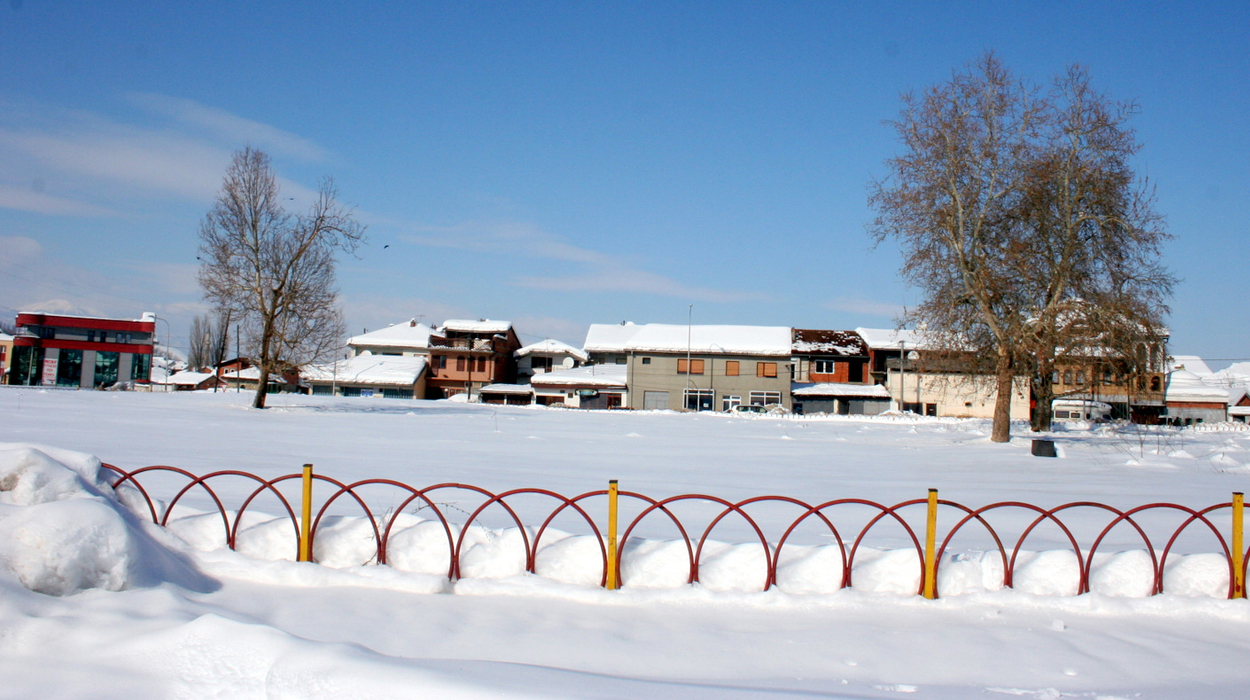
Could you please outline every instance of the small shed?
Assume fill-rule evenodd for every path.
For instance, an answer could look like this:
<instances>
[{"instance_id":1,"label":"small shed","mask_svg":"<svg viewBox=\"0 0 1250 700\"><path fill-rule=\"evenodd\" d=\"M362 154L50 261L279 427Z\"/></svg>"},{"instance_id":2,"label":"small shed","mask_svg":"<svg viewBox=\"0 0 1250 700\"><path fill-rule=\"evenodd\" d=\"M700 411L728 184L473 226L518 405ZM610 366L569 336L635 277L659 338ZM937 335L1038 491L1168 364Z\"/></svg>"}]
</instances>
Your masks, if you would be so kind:
<instances>
[{"instance_id":1,"label":"small shed","mask_svg":"<svg viewBox=\"0 0 1250 700\"><path fill-rule=\"evenodd\" d=\"M828 383L796 384L792 392L795 413L814 414L821 413L843 415L874 415L887 411L891 408L891 396L884 386L872 384Z\"/></svg>"}]
</instances>

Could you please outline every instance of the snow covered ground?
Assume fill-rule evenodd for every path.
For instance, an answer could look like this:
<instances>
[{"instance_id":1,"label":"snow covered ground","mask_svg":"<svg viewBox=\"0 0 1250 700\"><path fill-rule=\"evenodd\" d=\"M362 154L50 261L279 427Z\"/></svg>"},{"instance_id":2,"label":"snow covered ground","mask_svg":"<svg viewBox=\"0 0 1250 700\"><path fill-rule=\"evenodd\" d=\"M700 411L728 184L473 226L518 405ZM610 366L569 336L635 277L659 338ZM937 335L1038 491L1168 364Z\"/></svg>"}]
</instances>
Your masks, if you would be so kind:
<instances>
[{"instance_id":1,"label":"snow covered ground","mask_svg":"<svg viewBox=\"0 0 1250 700\"><path fill-rule=\"evenodd\" d=\"M1055 433L1061 459L1032 458L1023 426L1010 445L991 444L985 422L925 419L785 418L554 410L411 401L274 396L269 411L251 411L246 394L148 394L5 389L0 397L0 527L0 697L516 697L603 698L916 697L1238 697L1249 677L1250 603L1219 599L1228 577L1214 537L1185 537L1165 576L1166 595L1148 597L1149 558L1127 527L1114 530L1090 574L1094 593L1071 597L1075 560L1054 528L1029 539L1014 590L1002 589L984 542L956 540L943 565L940 601L918 599L915 554L899 528L875 530L854 570L854 589L836 590L837 551L814 530L799 538L772 591L760 592L760 547L742 522L724 522L704 556L701 586L683 585L672 531L655 525L625 549L625 590L598 589L598 544L573 526L539 552L538 575L524 574L508 524L498 517L467 534L466 577L451 584L438 572L447 559L420 546L421 512L400 515L412 536L396 538L394 567L359 566L370 550L350 512L318 536L319 557L334 567L290 562L294 537L260 513L278 514L275 501L258 504L235 553L218 547L203 495L188 494L169 532L150 526L120 502L99 478L97 458L127 469L166 463L198 473L230 468L272 476L295 472L305 462L342 481L384 476L419 486L455 481L493 490L538 486L571 495L604 488L608 479L655 498L694 492L736 500L773 493L815 502L852 496L891 504L924 497L927 487L968 506L1018 499L1046 507L1093 499L1123 508L1163 500L1200 508L1222 502L1250 483L1250 433L1230 426L1150 432L1078 425ZM763 511L758 520L773 541L796 513ZM1072 521L1086 547L1102 521L1084 514ZM222 485L223 499L235 507L248 488Z\"/></svg>"}]
</instances>

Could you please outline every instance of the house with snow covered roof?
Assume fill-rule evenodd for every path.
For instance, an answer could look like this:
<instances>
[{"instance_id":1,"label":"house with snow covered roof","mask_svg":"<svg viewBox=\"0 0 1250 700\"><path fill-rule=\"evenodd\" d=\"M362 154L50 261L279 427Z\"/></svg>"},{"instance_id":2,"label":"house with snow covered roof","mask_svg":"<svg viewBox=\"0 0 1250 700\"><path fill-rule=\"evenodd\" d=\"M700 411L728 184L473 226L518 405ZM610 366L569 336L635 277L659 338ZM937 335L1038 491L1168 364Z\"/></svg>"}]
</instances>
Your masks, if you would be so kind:
<instances>
[{"instance_id":1,"label":"house with snow covered roof","mask_svg":"<svg viewBox=\"0 0 1250 700\"><path fill-rule=\"evenodd\" d=\"M889 410L892 406L889 394L884 387L875 384L869 371L869 349L867 343L854 331L803 329L793 329L793 344L794 382L792 386L793 411L797 413L813 414L817 413L871 415Z\"/></svg>"},{"instance_id":2,"label":"house with snow covered roof","mask_svg":"<svg viewBox=\"0 0 1250 700\"><path fill-rule=\"evenodd\" d=\"M1192 425L1198 423L1223 422L1228 420L1228 409L1231 397L1229 389L1208 384L1197 374L1179 366L1168 374L1165 392L1166 410L1166 422L1176 425Z\"/></svg>"},{"instance_id":3,"label":"house with snow covered roof","mask_svg":"<svg viewBox=\"0 0 1250 700\"><path fill-rule=\"evenodd\" d=\"M516 351L518 383L527 383L535 375L559 369L570 369L580 366L589 359L584 351L555 339L545 339L523 347Z\"/></svg>"},{"instance_id":4,"label":"house with snow covered roof","mask_svg":"<svg viewBox=\"0 0 1250 700\"><path fill-rule=\"evenodd\" d=\"M7 384L8 380L9 368L12 356L14 341L14 336L0 332L0 384Z\"/></svg>"},{"instance_id":5,"label":"house with snow covered roof","mask_svg":"<svg viewBox=\"0 0 1250 700\"><path fill-rule=\"evenodd\" d=\"M791 406L791 382L793 375L791 327L768 326L641 324L623 323L618 324L594 324L589 328L584 349L595 365L625 366L627 386L626 400L629 408L687 410L728 410L742 404Z\"/></svg>"},{"instance_id":6,"label":"house with snow covered roof","mask_svg":"<svg viewBox=\"0 0 1250 700\"><path fill-rule=\"evenodd\" d=\"M368 351L337 362L306 366L301 373L302 380L311 388L311 394L371 398L402 398L406 399L423 398L426 393L426 373L428 365L426 358L418 356L392 355L376 355Z\"/></svg>"},{"instance_id":7,"label":"house with snow covered roof","mask_svg":"<svg viewBox=\"0 0 1250 700\"><path fill-rule=\"evenodd\" d=\"M375 355L400 356L429 356L429 340L434 329L412 318L410 321L393 325L351 337L347 343L355 356L365 353Z\"/></svg>"},{"instance_id":8,"label":"house with snow covered roof","mask_svg":"<svg viewBox=\"0 0 1250 700\"><path fill-rule=\"evenodd\" d=\"M567 407L589 409L606 409L621 408L627 405L627 387L628 365L606 364L602 365L590 365L568 369L559 369L536 375L531 380L534 402L543 405L562 405Z\"/></svg>"},{"instance_id":9,"label":"house with snow covered roof","mask_svg":"<svg viewBox=\"0 0 1250 700\"><path fill-rule=\"evenodd\" d=\"M426 398L448 398L465 392L472 398L476 398L481 388L486 385L516 383L516 352L522 346L511 322L487 319L469 320L454 320L448 320L429 336L429 369Z\"/></svg>"},{"instance_id":10,"label":"house with snow covered roof","mask_svg":"<svg viewBox=\"0 0 1250 700\"><path fill-rule=\"evenodd\" d=\"M934 362L926 362L937 350L921 331L912 330L861 328L855 330L868 347L868 366L875 383L884 386L895 408L924 415L937 416L992 418L997 398L997 383L992 376L969 374L959 368L946 367L941 369ZM1014 383L1010 403L1011 420L1027 420L1030 415L1031 392L1026 378L1018 376Z\"/></svg>"}]
</instances>

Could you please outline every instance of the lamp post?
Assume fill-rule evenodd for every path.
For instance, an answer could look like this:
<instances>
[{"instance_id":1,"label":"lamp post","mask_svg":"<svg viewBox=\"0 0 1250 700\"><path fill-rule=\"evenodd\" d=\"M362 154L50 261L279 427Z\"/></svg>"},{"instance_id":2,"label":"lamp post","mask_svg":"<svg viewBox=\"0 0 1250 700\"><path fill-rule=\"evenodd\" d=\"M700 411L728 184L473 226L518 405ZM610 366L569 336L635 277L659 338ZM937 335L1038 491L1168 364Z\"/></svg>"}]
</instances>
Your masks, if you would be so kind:
<instances>
[{"instance_id":1,"label":"lamp post","mask_svg":"<svg viewBox=\"0 0 1250 700\"><path fill-rule=\"evenodd\" d=\"M691 303L688 308L688 338L686 374L687 378L686 396L684 402L689 409L690 397L689 391L693 385L692 377L691 356L692 334L692 316L693 304ZM697 397L695 401L696 405L694 409L698 410Z\"/></svg>"}]
</instances>

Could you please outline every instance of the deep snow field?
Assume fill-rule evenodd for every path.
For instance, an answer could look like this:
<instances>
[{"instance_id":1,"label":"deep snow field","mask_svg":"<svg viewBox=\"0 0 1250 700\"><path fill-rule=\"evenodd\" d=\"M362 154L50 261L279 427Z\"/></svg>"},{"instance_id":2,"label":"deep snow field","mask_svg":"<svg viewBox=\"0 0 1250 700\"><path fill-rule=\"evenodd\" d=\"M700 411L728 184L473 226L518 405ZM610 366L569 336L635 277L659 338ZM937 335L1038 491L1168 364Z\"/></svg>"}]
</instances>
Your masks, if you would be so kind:
<instances>
[{"instance_id":1,"label":"deep snow field","mask_svg":"<svg viewBox=\"0 0 1250 700\"><path fill-rule=\"evenodd\" d=\"M924 498L927 487L970 507L1015 499L1048 508L1087 499L1125 508L1162 500L1204 508L1250 486L1250 433L1234 425L1147 431L1130 426L1067 425L1053 433L1060 459L1032 458L1026 426L1017 426L1011 444L992 445L985 421L913 418L735 417L705 414L601 412L412 401L273 396L266 411L248 409L249 395L47 391L3 387L0 395L0 566L0 697L92 697L773 698L981 697L1240 698L1250 677L1250 602L1225 600L1228 572L1218 541L1195 530L1180 539L1164 573L1165 594L1149 597L1150 557L1129 527L1113 529L1090 568L1091 593L1075 597L1076 560L1055 528L1042 527L1023 549L1013 590L1001 586L1002 569L984 537L957 538L943 560L937 601L918 598L916 553L898 526L873 529L854 564L854 587L838 591L841 551L817 530L797 532L778 568L778 587L761 593L761 548L748 527L731 517L715 530L700 564L701 584L684 584L684 546L663 523L648 521L624 547L622 591L601 590L598 542L573 521L557 521L538 555L537 574L525 574L517 530L496 514L467 530L460 580L446 580L446 552L428 546L426 514L410 508L397 515L390 566L365 565L373 552L364 521L348 508L318 531L316 556L324 565L291 562L295 539L273 500L258 502L243 520L237 553L224 549L219 519L202 493L188 493L163 531L136 515L134 494L107 488L99 460L127 469L163 463L198 473L234 468L270 477L297 472L303 462L342 482L382 476L420 487L454 481L495 491L536 486L571 496L604 488L609 479L654 498L700 492L734 501L773 493L815 502L854 497L890 504ZM1082 512L1068 521L1086 548L1107 519ZM797 513L764 509L757 518L772 543ZM251 489L222 482L223 501L233 509ZM551 509L526 502L517 507L528 525ZM1030 519L1017 515L998 520L1013 537ZM462 521L473 503L451 501L445 510ZM1158 550L1175 525L1149 530ZM908 510L908 521L922 529L922 507ZM1227 537L1227 508L1212 517ZM601 524L603 499L586 503Z\"/></svg>"}]
</instances>

